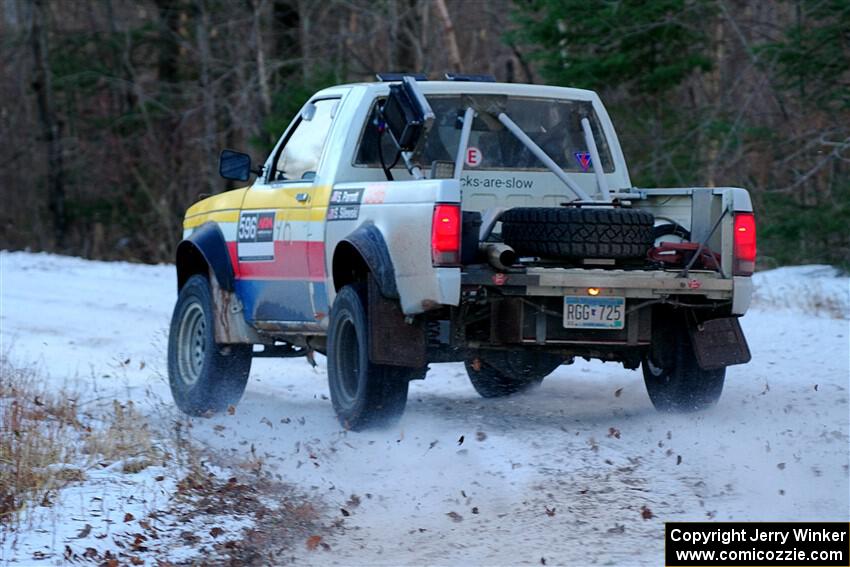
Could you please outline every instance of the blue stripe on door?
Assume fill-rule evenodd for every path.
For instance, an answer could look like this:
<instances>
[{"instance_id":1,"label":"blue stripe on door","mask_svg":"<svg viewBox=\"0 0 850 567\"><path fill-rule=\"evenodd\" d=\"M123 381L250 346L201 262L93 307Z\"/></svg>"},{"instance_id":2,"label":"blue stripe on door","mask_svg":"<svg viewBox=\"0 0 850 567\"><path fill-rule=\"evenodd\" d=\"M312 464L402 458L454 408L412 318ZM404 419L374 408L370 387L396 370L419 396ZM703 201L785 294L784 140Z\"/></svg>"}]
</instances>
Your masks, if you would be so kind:
<instances>
[{"instance_id":1,"label":"blue stripe on door","mask_svg":"<svg viewBox=\"0 0 850 567\"><path fill-rule=\"evenodd\" d=\"M327 315L328 309L326 287L324 282L312 282L315 306L310 303L310 282L306 280L263 280L237 279L235 283L236 291L244 306L246 320L250 323L257 321L293 321L316 322L316 312Z\"/></svg>"}]
</instances>

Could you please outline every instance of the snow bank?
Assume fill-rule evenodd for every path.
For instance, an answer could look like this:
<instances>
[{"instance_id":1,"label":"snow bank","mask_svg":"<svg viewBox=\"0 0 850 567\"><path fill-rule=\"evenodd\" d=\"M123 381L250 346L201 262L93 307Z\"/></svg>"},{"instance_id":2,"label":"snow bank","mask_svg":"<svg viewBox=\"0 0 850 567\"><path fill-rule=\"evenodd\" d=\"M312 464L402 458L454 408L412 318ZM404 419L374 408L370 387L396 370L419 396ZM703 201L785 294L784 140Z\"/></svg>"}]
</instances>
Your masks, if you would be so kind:
<instances>
[{"instance_id":1,"label":"snow bank","mask_svg":"<svg viewBox=\"0 0 850 567\"><path fill-rule=\"evenodd\" d=\"M841 275L836 268L826 265L805 265L784 267L757 273L753 277L755 289L753 306L763 309L780 309L819 315L825 315L835 318L850 319L850 278Z\"/></svg>"}]
</instances>

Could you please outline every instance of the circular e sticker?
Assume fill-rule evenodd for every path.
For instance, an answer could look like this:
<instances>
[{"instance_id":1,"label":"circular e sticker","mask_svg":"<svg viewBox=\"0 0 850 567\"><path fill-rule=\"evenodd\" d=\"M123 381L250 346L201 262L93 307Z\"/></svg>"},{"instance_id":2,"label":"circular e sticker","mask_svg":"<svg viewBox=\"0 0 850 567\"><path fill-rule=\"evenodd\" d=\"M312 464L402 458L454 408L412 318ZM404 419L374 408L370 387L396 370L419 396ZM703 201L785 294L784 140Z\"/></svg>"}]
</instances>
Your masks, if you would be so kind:
<instances>
[{"instance_id":1,"label":"circular e sticker","mask_svg":"<svg viewBox=\"0 0 850 567\"><path fill-rule=\"evenodd\" d=\"M466 151L465 164L474 167L479 165L483 160L483 155L480 149L473 146L469 146Z\"/></svg>"}]
</instances>

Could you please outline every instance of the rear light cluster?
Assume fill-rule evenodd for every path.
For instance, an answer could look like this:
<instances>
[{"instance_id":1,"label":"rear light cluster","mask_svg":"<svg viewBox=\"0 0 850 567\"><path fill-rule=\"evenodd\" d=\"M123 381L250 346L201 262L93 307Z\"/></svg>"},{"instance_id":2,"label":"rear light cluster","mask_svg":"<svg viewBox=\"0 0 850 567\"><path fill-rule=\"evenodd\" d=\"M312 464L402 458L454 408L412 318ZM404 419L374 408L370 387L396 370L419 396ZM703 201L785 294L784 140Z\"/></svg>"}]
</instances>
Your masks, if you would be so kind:
<instances>
[{"instance_id":1,"label":"rear light cluster","mask_svg":"<svg viewBox=\"0 0 850 567\"><path fill-rule=\"evenodd\" d=\"M461 210L459 204L437 204L434 209L431 236L432 262L434 266L455 266L460 264L461 228Z\"/></svg>"},{"instance_id":2,"label":"rear light cluster","mask_svg":"<svg viewBox=\"0 0 850 567\"><path fill-rule=\"evenodd\" d=\"M734 219L734 257L733 274L740 276L749 276L753 274L755 266L756 254L756 230L755 221L753 213L736 213Z\"/></svg>"}]
</instances>

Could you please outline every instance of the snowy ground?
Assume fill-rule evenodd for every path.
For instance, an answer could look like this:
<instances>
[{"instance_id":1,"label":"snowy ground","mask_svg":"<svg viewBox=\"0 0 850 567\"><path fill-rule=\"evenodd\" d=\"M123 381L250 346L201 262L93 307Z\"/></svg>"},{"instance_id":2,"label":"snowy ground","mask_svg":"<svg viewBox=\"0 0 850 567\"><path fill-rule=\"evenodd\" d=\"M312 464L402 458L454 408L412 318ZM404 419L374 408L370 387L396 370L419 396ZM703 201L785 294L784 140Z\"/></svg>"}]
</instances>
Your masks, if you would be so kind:
<instances>
[{"instance_id":1,"label":"snowy ground","mask_svg":"<svg viewBox=\"0 0 850 567\"><path fill-rule=\"evenodd\" d=\"M252 445L265 468L323 506L324 545L295 545L292 558L299 563L378 564L541 564L658 564L663 559L663 522L690 520L850 520L850 490L848 486L850 356L848 320L848 281L826 267L805 267L758 273L755 307L742 321L754 357L751 364L729 368L724 395L716 409L698 415L674 416L656 414L649 403L640 374L613 364L579 362L559 368L537 391L509 400L480 400L469 384L461 364L434 365L425 381L412 384L407 412L399 426L386 432L346 433L336 424L328 396L323 357L314 370L303 360L256 360L246 394L234 414L194 421L190 435L220 462L249 456ZM165 374L166 331L176 291L173 267L92 262L56 256L1 252L2 352L12 352L17 360L41 364L56 384L71 385L91 399L132 399L150 419L163 423L179 418L170 403ZM53 544L60 546L86 522L86 499L71 490L53 521ZM44 537L25 533L0 548L0 563L31 564L33 540L44 546Z\"/></svg>"}]
</instances>

